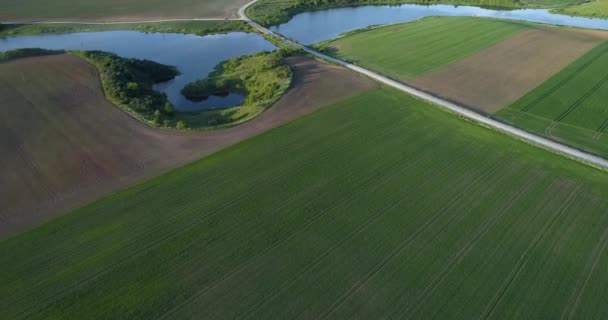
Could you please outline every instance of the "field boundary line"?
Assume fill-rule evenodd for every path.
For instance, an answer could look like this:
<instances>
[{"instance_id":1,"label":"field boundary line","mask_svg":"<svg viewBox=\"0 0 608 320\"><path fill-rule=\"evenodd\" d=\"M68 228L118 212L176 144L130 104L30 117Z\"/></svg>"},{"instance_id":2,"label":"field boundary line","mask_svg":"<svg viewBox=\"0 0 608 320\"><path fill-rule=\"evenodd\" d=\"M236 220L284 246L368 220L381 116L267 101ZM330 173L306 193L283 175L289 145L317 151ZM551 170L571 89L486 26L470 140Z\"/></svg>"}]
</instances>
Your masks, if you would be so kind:
<instances>
[{"instance_id":1,"label":"field boundary line","mask_svg":"<svg viewBox=\"0 0 608 320\"><path fill-rule=\"evenodd\" d=\"M608 81L608 74L598 82L591 88L587 91L573 104L566 110L561 114L556 117L554 121L560 122L565 119L568 115L580 106L583 102L597 91L602 85Z\"/></svg>"},{"instance_id":2,"label":"field boundary line","mask_svg":"<svg viewBox=\"0 0 608 320\"><path fill-rule=\"evenodd\" d=\"M168 239L217 214L224 209L241 200L246 198L263 187L293 172L303 168L313 163L319 159L329 155L347 145L349 141L348 141L336 147L325 151L318 154L312 158L280 175L270 179L262 183L212 211L208 214L192 221L181 228L149 244L140 250L136 251L129 256L119 261L117 261L96 273L66 288L55 294L55 298L58 294L62 294L67 291L71 291L88 281L97 278L98 276L127 261L150 249L154 248L165 240ZM54 298L49 296L49 298L36 302L39 303L46 302ZM16 317L23 317L25 310L16 315Z\"/></svg>"},{"instance_id":3,"label":"field boundary line","mask_svg":"<svg viewBox=\"0 0 608 320\"><path fill-rule=\"evenodd\" d=\"M522 114L528 111L538 104L541 101L562 87L571 80L603 56L608 52L608 45L606 48L599 52L596 56L592 57L589 61L587 61L581 66L565 78L563 79L552 87L523 108L519 110Z\"/></svg>"},{"instance_id":4,"label":"field boundary line","mask_svg":"<svg viewBox=\"0 0 608 320\"><path fill-rule=\"evenodd\" d=\"M294 48L300 49L320 59L339 65L391 87L431 103L442 108L474 121L483 126L487 126L530 144L563 156L572 160L578 161L599 169L608 170L608 160L598 156L538 135L486 116L460 105L453 103L400 82L391 79L378 73L326 55L288 39L260 25L247 16L246 12L248 8L259 0L253 0L242 7L238 13L242 19L251 25L261 33L272 37ZM607 47L602 53L608 52Z\"/></svg>"},{"instance_id":5,"label":"field boundary line","mask_svg":"<svg viewBox=\"0 0 608 320\"><path fill-rule=\"evenodd\" d=\"M79 253L80 251L85 250L89 247L87 246L83 247L74 248L71 252L70 250L70 256L72 256ZM340 126L341 129L337 129L336 131L350 127L351 123L349 123L346 125ZM61 256L63 257L58 257L52 260L51 261L51 262L55 262L55 261L64 259L67 256ZM129 240L136 241L140 240L140 238L145 236L146 235L142 235L140 237L136 237L133 239ZM217 177L224 177L230 175L230 171L226 173L219 176ZM339 148L346 144L345 142L343 145L340 145L333 148L336 149L334 148ZM40 266L39 268L47 267L49 266L45 264L44 266ZM12 279L10 283L11 283L17 280L18 279ZM219 179L222 180L222 184L227 183L223 180L225 179ZM328 149L327 152L329 152L333 151L332 149ZM331 134L335 134L334 130ZM238 179L235 175L234 179ZM205 219L205 216L200 218ZM230 180L225 180L228 181L232 181Z\"/></svg>"},{"instance_id":6,"label":"field boundary line","mask_svg":"<svg viewBox=\"0 0 608 320\"><path fill-rule=\"evenodd\" d=\"M579 186L572 191L558 210L557 214L553 216L546 222L537 235L527 247L522 254L516 263L514 269L512 269L506 280L501 287L483 313L479 318L487 319L491 316L495 309L502 299L513 282L519 275L529 260L533 250L535 249L545 236L553 227L557 221L570 206L578 194L581 187Z\"/></svg>"},{"instance_id":7,"label":"field boundary line","mask_svg":"<svg viewBox=\"0 0 608 320\"><path fill-rule=\"evenodd\" d=\"M240 199L247 197L249 194L255 192L250 190L250 191L240 197L229 202L205 216L201 217L197 220L189 224L169 235L152 243L128 257L116 262L110 266L101 270L88 278L78 282L60 292L61 293L67 290L71 290L79 286L85 282L95 278L113 268L114 266L119 265L142 252L154 247L166 238L169 238L175 234L188 228L195 224L203 221L211 217ZM352 137L351 139L331 149L329 149L300 164L296 167L289 170L282 175L276 177L257 186L258 188L289 174L306 166L321 158L326 156L344 147L353 140ZM402 120L400 119L394 120L384 122L366 135L357 136L357 138L365 139L369 137L372 132L377 137L382 128L389 127ZM74 255L84 248L76 248ZM42 301L43 302L52 298L49 298ZM140 240L137 238L133 240Z\"/></svg>"}]
</instances>

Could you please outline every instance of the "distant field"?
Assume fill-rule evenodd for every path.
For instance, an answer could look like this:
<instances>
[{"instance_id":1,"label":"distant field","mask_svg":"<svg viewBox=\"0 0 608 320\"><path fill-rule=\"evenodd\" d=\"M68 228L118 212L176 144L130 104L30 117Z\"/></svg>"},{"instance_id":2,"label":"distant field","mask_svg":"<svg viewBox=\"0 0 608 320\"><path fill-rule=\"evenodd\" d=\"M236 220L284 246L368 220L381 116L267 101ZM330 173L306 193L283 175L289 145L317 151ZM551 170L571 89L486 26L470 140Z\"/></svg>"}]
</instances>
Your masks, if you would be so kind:
<instances>
[{"instance_id":1,"label":"distant field","mask_svg":"<svg viewBox=\"0 0 608 320\"><path fill-rule=\"evenodd\" d=\"M274 127L344 97L354 95L375 85L372 81L356 76L341 68L333 67L305 58L291 58L287 61L294 70L293 85L280 100L266 112L250 122L231 129L194 134L190 134L154 129L144 125L105 100L96 68L74 56L62 55L24 59L0 64L0 151L3 156L0 160L0 239L45 221L67 210L87 203L103 195L160 173L165 170L195 159Z\"/></svg>"},{"instance_id":2,"label":"distant field","mask_svg":"<svg viewBox=\"0 0 608 320\"><path fill-rule=\"evenodd\" d=\"M604 156L608 156L608 95L608 42L597 47L555 76L519 100L511 106L499 112L497 116L524 128L560 141L572 144L578 147Z\"/></svg>"},{"instance_id":3,"label":"distant field","mask_svg":"<svg viewBox=\"0 0 608 320\"><path fill-rule=\"evenodd\" d=\"M608 0L591 0L593 1L583 2L577 5L569 6L555 10L557 13L571 15L585 16L603 18L608 18Z\"/></svg>"},{"instance_id":4,"label":"distant field","mask_svg":"<svg viewBox=\"0 0 608 320\"><path fill-rule=\"evenodd\" d=\"M236 31L253 31L250 25L244 21L236 20L215 20L213 21L176 21L164 22L142 23L130 23L96 24L54 23L0 25L0 36L15 36L45 34L54 34L80 32L93 32L123 30L132 30L146 32L173 33L179 33L203 35Z\"/></svg>"},{"instance_id":5,"label":"distant field","mask_svg":"<svg viewBox=\"0 0 608 320\"><path fill-rule=\"evenodd\" d=\"M442 69L417 77L409 84L486 113L493 113L511 104L599 44L608 39L608 32L562 28L540 27L522 31L503 41L475 53Z\"/></svg>"},{"instance_id":6,"label":"distant field","mask_svg":"<svg viewBox=\"0 0 608 320\"><path fill-rule=\"evenodd\" d=\"M395 79L408 80L422 74L442 68L479 50L490 46L513 35L517 32L528 28L525 23L481 18L459 17L438 17L423 19L419 21L383 27L377 29L355 33L323 44L319 48L334 56L376 70Z\"/></svg>"},{"instance_id":7,"label":"distant field","mask_svg":"<svg viewBox=\"0 0 608 320\"><path fill-rule=\"evenodd\" d=\"M608 279L608 214L608 173L598 171L465 121L418 100L387 89L376 89L336 104L199 161L99 201L25 234L0 242L0 318L5 319L136 319L354 319L400 318L427 319L560 319L607 319L608 307L604 302Z\"/></svg>"},{"instance_id":8,"label":"distant field","mask_svg":"<svg viewBox=\"0 0 608 320\"><path fill-rule=\"evenodd\" d=\"M123 21L147 19L178 18L236 18L238 9L249 0L177 0L173 1L155 0L106 0L102 1L94 0L56 0L52 1L42 0L20 0L18 1L0 1L0 21L25 21L48 20L93 21L109 20L114 21Z\"/></svg>"},{"instance_id":9,"label":"distant field","mask_svg":"<svg viewBox=\"0 0 608 320\"><path fill-rule=\"evenodd\" d=\"M480 111L491 114L513 103L598 45L608 40L608 32L582 29L537 25L522 22L470 17L435 17L413 22L382 27L376 29L359 31L319 45L322 50L332 55L371 69L443 98Z\"/></svg>"}]
</instances>

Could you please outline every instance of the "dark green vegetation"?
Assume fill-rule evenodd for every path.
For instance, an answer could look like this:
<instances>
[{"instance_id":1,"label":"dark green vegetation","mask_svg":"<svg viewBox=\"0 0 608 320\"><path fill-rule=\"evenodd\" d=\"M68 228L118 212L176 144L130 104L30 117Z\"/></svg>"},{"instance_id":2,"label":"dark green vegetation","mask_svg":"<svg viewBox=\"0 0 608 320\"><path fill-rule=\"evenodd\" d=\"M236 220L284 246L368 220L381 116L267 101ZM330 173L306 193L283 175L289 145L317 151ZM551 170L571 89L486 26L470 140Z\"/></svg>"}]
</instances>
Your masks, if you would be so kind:
<instances>
[{"instance_id":1,"label":"dark green vegetation","mask_svg":"<svg viewBox=\"0 0 608 320\"><path fill-rule=\"evenodd\" d=\"M0 4L0 21L26 21L49 20L75 20L79 21L90 20L130 21L147 19L174 18L235 18L238 10L246 1L242 0L175 0L171 1L161 0L106 0L102 1L96 0L56 0L52 1L44 0L2 0Z\"/></svg>"},{"instance_id":2,"label":"dark green vegetation","mask_svg":"<svg viewBox=\"0 0 608 320\"><path fill-rule=\"evenodd\" d=\"M323 43L318 46L321 51L333 56L380 72L395 79L408 80L416 76L438 69L463 58L479 50L494 44L529 26L529 24L514 21L465 17L432 17L413 22L387 26L355 33L351 33L344 37Z\"/></svg>"},{"instance_id":3,"label":"dark green vegetation","mask_svg":"<svg viewBox=\"0 0 608 320\"><path fill-rule=\"evenodd\" d=\"M465 121L425 103L388 89L377 89L329 107L192 164L92 204L27 233L0 242L0 319L154 319L188 319L401 318L430 319L517 318L546 319L565 318L606 319L608 312L605 302L608 231L608 175Z\"/></svg>"},{"instance_id":4,"label":"dark green vegetation","mask_svg":"<svg viewBox=\"0 0 608 320\"><path fill-rule=\"evenodd\" d=\"M248 9L247 14L254 20L266 26L278 24L286 22L291 19L294 15L307 11L349 6L372 5L380 5L415 4L423 4L427 5L440 4L468 5L504 8L518 8L522 7L520 1L516 0L261 0Z\"/></svg>"},{"instance_id":5,"label":"dark green vegetation","mask_svg":"<svg viewBox=\"0 0 608 320\"><path fill-rule=\"evenodd\" d=\"M113 54L100 51L73 52L92 63L99 69L105 93L109 100L141 120L158 127L175 127L177 122L174 118L174 108L165 95L153 89L154 84L164 82L172 79L179 74L176 68L147 60L131 59L123 58Z\"/></svg>"},{"instance_id":6,"label":"dark green vegetation","mask_svg":"<svg viewBox=\"0 0 608 320\"><path fill-rule=\"evenodd\" d=\"M65 51L57 50L50 50L35 48L25 48L23 49L18 49L4 52L0 52L0 63L5 62L16 59L30 57L61 54Z\"/></svg>"},{"instance_id":7,"label":"dark green vegetation","mask_svg":"<svg viewBox=\"0 0 608 320\"><path fill-rule=\"evenodd\" d=\"M235 31L253 32L252 28L247 22L236 20L221 20L217 21L175 21L169 22L135 23L99 24L68 24L62 23L30 24L0 24L0 36L15 36L41 34L52 34L82 32L92 32L122 30L130 30L146 32L165 33L177 33L203 35L211 34L224 33Z\"/></svg>"},{"instance_id":8,"label":"dark green vegetation","mask_svg":"<svg viewBox=\"0 0 608 320\"><path fill-rule=\"evenodd\" d=\"M534 132L578 147L603 156L608 156L608 137L606 133L608 125L608 42L598 46L546 82L523 97L511 106L498 113L498 117Z\"/></svg>"},{"instance_id":9,"label":"dark green vegetation","mask_svg":"<svg viewBox=\"0 0 608 320\"><path fill-rule=\"evenodd\" d=\"M237 124L249 120L258 115L279 98L290 85L291 75L290 69L282 60L291 52L284 50L278 50L273 52L263 52L251 55L234 58L218 65L214 71L206 79L189 84L182 90L182 94L190 100L197 101L206 99L212 95L222 95L237 92L247 96L241 106L219 110L213 110L195 113L191 116L184 114L177 115L189 123L195 122L197 126L221 126Z\"/></svg>"}]
</instances>

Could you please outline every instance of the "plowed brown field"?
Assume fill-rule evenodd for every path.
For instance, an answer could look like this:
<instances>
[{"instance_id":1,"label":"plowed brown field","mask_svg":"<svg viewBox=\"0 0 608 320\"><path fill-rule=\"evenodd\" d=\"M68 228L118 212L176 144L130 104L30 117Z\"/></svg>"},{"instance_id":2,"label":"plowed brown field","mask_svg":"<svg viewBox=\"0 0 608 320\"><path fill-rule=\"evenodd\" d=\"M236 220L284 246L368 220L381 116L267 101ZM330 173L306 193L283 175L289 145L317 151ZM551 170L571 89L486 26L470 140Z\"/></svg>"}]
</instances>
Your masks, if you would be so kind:
<instances>
[{"instance_id":1,"label":"plowed brown field","mask_svg":"<svg viewBox=\"0 0 608 320\"><path fill-rule=\"evenodd\" d=\"M487 113L493 113L510 104L545 81L592 48L608 38L608 32L580 30L548 27L539 27L523 31L506 40L478 52L462 60L437 71L422 76L412 80L409 84L442 97Z\"/></svg>"},{"instance_id":2,"label":"plowed brown field","mask_svg":"<svg viewBox=\"0 0 608 320\"><path fill-rule=\"evenodd\" d=\"M130 117L104 98L96 68L76 57L68 55L53 56L23 59L0 65L0 150L0 238L5 238L99 197L203 156L272 128L338 100L354 95L375 86L374 82L358 76L344 69L320 63L311 59L298 57L287 59L294 70L293 86L280 101L259 117L238 127L210 132L184 133L151 128Z\"/></svg>"}]
</instances>

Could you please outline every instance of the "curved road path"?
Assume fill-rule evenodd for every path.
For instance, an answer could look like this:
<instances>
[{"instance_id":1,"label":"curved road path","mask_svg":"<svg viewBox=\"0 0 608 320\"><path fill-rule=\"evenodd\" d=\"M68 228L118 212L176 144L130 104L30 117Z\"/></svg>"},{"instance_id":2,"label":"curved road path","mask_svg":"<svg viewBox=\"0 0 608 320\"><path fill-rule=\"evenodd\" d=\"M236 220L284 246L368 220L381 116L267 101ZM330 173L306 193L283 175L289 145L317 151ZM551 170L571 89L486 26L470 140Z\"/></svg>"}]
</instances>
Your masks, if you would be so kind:
<instances>
[{"instance_id":1,"label":"curved road path","mask_svg":"<svg viewBox=\"0 0 608 320\"><path fill-rule=\"evenodd\" d=\"M531 133L521 129L487 117L462 106L456 104L419 90L400 82L395 81L382 75L372 71L343 61L326 55L294 42L263 27L249 18L246 13L247 9L259 0L255 0L248 3L239 10L239 16L255 28L260 32L271 36L292 47L302 49L308 53L322 59L342 66L373 79L379 82L424 100L432 103L457 114L510 135L514 137L532 144L560 154L575 160L583 162L602 169L608 169L608 160Z\"/></svg>"}]
</instances>

